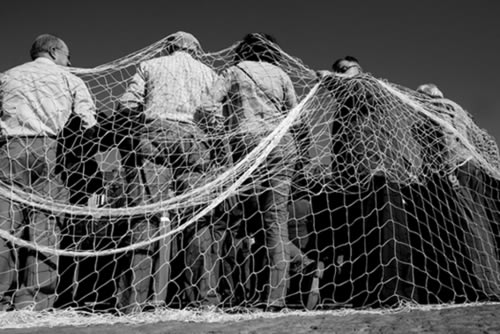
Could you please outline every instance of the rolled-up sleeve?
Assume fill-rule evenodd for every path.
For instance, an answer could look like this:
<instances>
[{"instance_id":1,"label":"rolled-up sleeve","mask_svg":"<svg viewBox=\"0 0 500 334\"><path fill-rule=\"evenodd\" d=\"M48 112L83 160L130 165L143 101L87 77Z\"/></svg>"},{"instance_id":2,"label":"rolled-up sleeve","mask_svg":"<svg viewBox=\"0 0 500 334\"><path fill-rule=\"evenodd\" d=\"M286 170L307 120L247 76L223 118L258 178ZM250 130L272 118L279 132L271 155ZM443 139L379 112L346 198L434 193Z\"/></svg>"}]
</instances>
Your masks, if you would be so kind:
<instances>
[{"instance_id":1,"label":"rolled-up sleeve","mask_svg":"<svg viewBox=\"0 0 500 334\"><path fill-rule=\"evenodd\" d=\"M140 64L138 67L136 72L126 90L119 100L121 106L125 108L132 109L136 109L141 106L144 106L145 102L146 86L146 76L147 72L145 69L143 64Z\"/></svg>"},{"instance_id":2,"label":"rolled-up sleeve","mask_svg":"<svg viewBox=\"0 0 500 334\"><path fill-rule=\"evenodd\" d=\"M95 104L89 91L87 87L83 81L79 78L74 77L76 78L72 80L74 86L72 90L73 98L73 112L81 118L83 125L83 127L87 129L97 124L96 117L96 109Z\"/></svg>"},{"instance_id":3,"label":"rolled-up sleeve","mask_svg":"<svg viewBox=\"0 0 500 334\"><path fill-rule=\"evenodd\" d=\"M211 104L212 106L216 105L220 105L224 99L228 94L231 86L232 80L232 73L231 69L228 69L218 77L214 84L209 95L209 101L205 101L205 105Z\"/></svg>"},{"instance_id":4,"label":"rolled-up sleeve","mask_svg":"<svg viewBox=\"0 0 500 334\"><path fill-rule=\"evenodd\" d=\"M292 82L288 76L286 76L284 80L283 86L284 92L284 104L284 109L288 111L293 108L297 105L297 98L294 87Z\"/></svg>"}]
</instances>

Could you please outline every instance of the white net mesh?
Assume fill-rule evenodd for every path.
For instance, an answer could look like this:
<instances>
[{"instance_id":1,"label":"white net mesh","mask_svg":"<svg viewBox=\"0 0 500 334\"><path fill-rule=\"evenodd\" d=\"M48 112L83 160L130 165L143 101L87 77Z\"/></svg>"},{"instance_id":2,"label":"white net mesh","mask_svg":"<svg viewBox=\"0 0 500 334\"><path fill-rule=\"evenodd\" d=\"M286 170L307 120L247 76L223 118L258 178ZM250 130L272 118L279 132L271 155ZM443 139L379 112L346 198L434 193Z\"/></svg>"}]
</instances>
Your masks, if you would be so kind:
<instances>
[{"instance_id":1,"label":"white net mesh","mask_svg":"<svg viewBox=\"0 0 500 334\"><path fill-rule=\"evenodd\" d=\"M129 56L92 69L71 69L88 87L96 107L100 126L96 138L86 141L85 118L59 114L64 131L40 130L40 123L57 130L57 122L46 115L31 115L10 96L21 86L36 97L48 93L52 102L30 104L29 110L55 109L67 102L67 93L49 87L54 78L44 74L49 92L37 94L40 84L26 73L16 76L9 72L2 76L2 126L13 130L13 110L18 110L17 126L32 132L5 132L1 149L0 221L0 300L4 309L44 309L74 307L96 311L138 312L161 306L179 308L215 305L223 308L280 307L315 309L343 306L396 306L404 299L423 304L497 300L500 295L498 240L499 207L499 154L494 139L475 125L469 114L449 99L429 97L364 73L352 78L330 75L320 78L299 60L271 46L260 50L265 61L257 62L241 43L216 53L203 53L184 39L177 45L169 37ZM173 44L193 50L171 50Z\"/></svg>"}]
</instances>

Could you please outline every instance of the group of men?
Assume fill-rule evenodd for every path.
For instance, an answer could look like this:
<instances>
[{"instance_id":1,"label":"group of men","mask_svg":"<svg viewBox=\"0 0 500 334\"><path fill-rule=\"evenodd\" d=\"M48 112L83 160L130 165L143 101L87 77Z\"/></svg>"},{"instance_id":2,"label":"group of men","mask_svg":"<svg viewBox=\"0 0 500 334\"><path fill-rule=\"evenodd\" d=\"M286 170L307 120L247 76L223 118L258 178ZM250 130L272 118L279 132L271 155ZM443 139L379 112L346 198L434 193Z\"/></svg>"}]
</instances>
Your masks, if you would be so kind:
<instances>
[{"instance_id":1,"label":"group of men","mask_svg":"<svg viewBox=\"0 0 500 334\"><path fill-rule=\"evenodd\" d=\"M5 196L0 197L0 228L37 245L66 249L75 249L75 229L89 218L55 213L39 199L85 206L93 194L107 186L92 155L100 150L115 146L120 153L124 182L121 206L132 207L151 202L150 176L144 164L153 165L153 175L169 171L169 185L158 191L161 200L195 190L213 170L227 168L243 159L278 126L281 118L297 105L297 96L291 79L280 66L281 52L272 36L259 33L247 34L235 49L232 65L220 74L201 61L202 49L197 39L184 31L168 36L162 56L141 62L112 114L103 120L96 110L94 100L84 82L64 68L71 65L68 46L59 38L48 34L37 37L31 49L32 62L15 67L0 76L0 128L3 141L0 148L0 179L5 187L17 187L43 204L39 207L31 207ZM183 230L176 239L177 254L171 256L172 269L179 268L180 276L172 278L187 305L209 303L218 305L224 302L220 293L221 262L228 238L237 238L240 230L256 244L250 249L265 250L269 272L263 280L266 287L256 304L262 303L268 311L280 311L286 304L290 263L300 270L320 277L323 263L304 254L311 202L293 192L293 183L307 158L311 139L306 124L299 125L284 135L266 158L261 173L247 179L232 206L219 207L214 213L201 218ZM4 309L30 307L37 309L75 306L74 258L18 247L14 242L0 238L0 303ZM159 268L155 244L127 252L126 270L110 278L119 280L113 307L128 312L141 309L151 301L152 273ZM326 88L334 94L336 100L343 101L331 130L342 138L332 144L332 154L339 159L357 159L355 150L347 156L343 145L353 139L343 137L342 127L352 121L352 110L356 108L359 117L371 112L362 108L371 97L355 94L341 87L334 76L353 77L363 73L358 60L349 56L334 62L333 73L318 73ZM148 240L160 234L160 218L166 213L153 213L127 218L125 224L126 244L134 244ZM359 167L351 161L332 160L346 189L357 183L351 179L358 171L337 168L341 163L354 169ZM180 225L190 220L201 208L193 205L178 210L173 218ZM385 183L389 196L398 191L380 177L367 181L374 187L379 183ZM437 87L426 85L419 90L429 96L438 94ZM230 231L231 219L245 222ZM231 281L231 291L236 291L239 283ZM391 198L402 203L404 199L395 195ZM337 262L342 251L336 250ZM399 220L391 211L391 219ZM224 208L236 210L230 214Z\"/></svg>"},{"instance_id":2,"label":"group of men","mask_svg":"<svg viewBox=\"0 0 500 334\"><path fill-rule=\"evenodd\" d=\"M498 277L500 258L497 234L500 221L497 182L477 160L467 145L472 145L495 168L499 154L497 144L484 131L473 126L470 115L459 106L446 98L435 84L424 84L408 95L418 102L414 104L391 100L384 88L364 74L356 58L348 56L333 64L334 72L343 73L340 77L333 77L327 73L320 73L327 89L338 105L332 124L332 156L331 167L333 187L342 191L333 191L329 197L330 219L338 230L318 248L327 250L333 241L334 262L339 265L338 275L333 294L338 302L347 302L358 306L375 305L396 305L403 300L411 300L421 303L456 302L496 299L500 290ZM421 114L419 108L429 112L434 118Z\"/></svg>"},{"instance_id":3,"label":"group of men","mask_svg":"<svg viewBox=\"0 0 500 334\"><path fill-rule=\"evenodd\" d=\"M31 49L31 61L3 73L0 79L0 127L2 135L0 177L4 185L17 187L34 198L49 201L41 208L17 202L7 196L0 198L1 228L36 245L75 250L78 228L90 218L77 215L61 215L46 208L50 203L86 205L94 193L106 186L92 154L112 146L119 149L125 182L122 206L137 206L146 202L151 195L142 166L146 161L159 168L168 167L172 180L159 197L164 200L173 193L182 194L195 188L210 169L238 162L278 125L280 118L296 105L297 99L291 79L279 66L280 52L271 36L259 33L248 34L235 50L234 64L221 75L198 59L203 49L191 33L179 32L169 36L162 56L141 62L112 115L103 120L85 83L65 68L71 65L69 49L61 38L47 34L37 37ZM269 249L270 273L268 282L269 290L262 302L270 308L280 309L284 307L289 263L288 240L288 202L297 149L308 145L296 144L295 136L287 133L266 159L267 175L246 182L254 187L239 197L241 210L250 213L246 220L255 222L253 228L265 232L257 238ZM12 241L0 239L0 301L4 308L25 308L44 309L52 307L75 306L74 295L75 261L71 257L20 248ZM216 247L199 242L207 232L212 243L220 239L226 226L219 226L208 217L201 219L183 231L180 246L188 255L182 264L191 269L183 278L190 285L204 285L193 294L186 293L191 302L209 299L219 304L216 270L212 270L220 254L210 254ZM151 274L154 268L154 245L130 252L127 272L122 275L121 291L116 306L125 311L138 310L150 300ZM134 217L127 220L128 242L133 244L157 236L159 216L166 213L153 213L148 217ZM222 128L231 134L229 141L212 140L208 144L200 139ZM176 213L179 223L189 220L198 207L191 207ZM308 266L313 262L294 248L294 258ZM203 263L199 266L197 256L201 256Z\"/></svg>"}]
</instances>

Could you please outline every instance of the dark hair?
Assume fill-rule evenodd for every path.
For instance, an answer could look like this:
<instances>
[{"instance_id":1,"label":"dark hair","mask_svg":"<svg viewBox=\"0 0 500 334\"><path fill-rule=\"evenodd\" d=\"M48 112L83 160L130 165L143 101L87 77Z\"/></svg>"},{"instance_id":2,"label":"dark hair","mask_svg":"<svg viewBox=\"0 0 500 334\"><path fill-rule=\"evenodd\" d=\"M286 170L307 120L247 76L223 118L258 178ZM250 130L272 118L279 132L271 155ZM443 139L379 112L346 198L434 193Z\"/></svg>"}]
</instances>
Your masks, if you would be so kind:
<instances>
[{"instance_id":1,"label":"dark hair","mask_svg":"<svg viewBox=\"0 0 500 334\"><path fill-rule=\"evenodd\" d=\"M167 43L164 49L165 54L169 55L172 54L177 51L184 51L180 46L172 42L176 41L175 40L175 37L169 37L166 41Z\"/></svg>"},{"instance_id":2,"label":"dark hair","mask_svg":"<svg viewBox=\"0 0 500 334\"><path fill-rule=\"evenodd\" d=\"M37 37L31 47L30 52L30 56L33 61L38 57L40 53L49 52L53 48L58 48L62 47L62 41L59 37L49 34L42 34Z\"/></svg>"},{"instance_id":3,"label":"dark hair","mask_svg":"<svg viewBox=\"0 0 500 334\"><path fill-rule=\"evenodd\" d=\"M340 67L341 62L344 61L354 62L359 65L360 65L360 63L357 58L348 55L342 58L337 59L332 65L332 69L333 71L338 73L342 72L342 69Z\"/></svg>"},{"instance_id":4,"label":"dark hair","mask_svg":"<svg viewBox=\"0 0 500 334\"><path fill-rule=\"evenodd\" d=\"M277 46L278 46L277 40L271 35L264 33L248 33L243 39L235 48L235 61L241 61L245 60L254 61L261 61L276 64L281 60L281 53Z\"/></svg>"}]
</instances>

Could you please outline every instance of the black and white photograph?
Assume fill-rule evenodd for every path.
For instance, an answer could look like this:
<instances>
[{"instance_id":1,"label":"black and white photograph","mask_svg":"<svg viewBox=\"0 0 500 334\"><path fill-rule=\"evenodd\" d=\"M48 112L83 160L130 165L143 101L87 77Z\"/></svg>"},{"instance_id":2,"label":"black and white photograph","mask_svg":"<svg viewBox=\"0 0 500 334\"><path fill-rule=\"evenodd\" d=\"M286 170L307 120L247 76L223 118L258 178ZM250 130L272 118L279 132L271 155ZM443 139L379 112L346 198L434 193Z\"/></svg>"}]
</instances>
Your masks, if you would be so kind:
<instances>
[{"instance_id":1,"label":"black and white photograph","mask_svg":"<svg viewBox=\"0 0 500 334\"><path fill-rule=\"evenodd\" d=\"M0 333L406 333L500 333L500 128L500 3L486 0L277 1L61 1L8 0L0 4L0 320Z\"/></svg>"}]
</instances>

